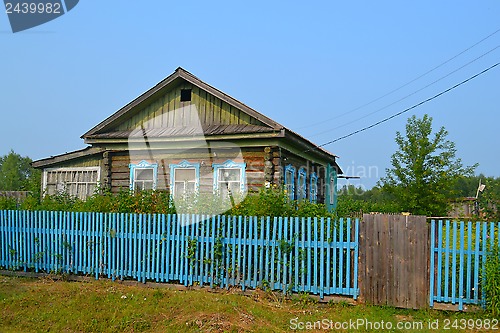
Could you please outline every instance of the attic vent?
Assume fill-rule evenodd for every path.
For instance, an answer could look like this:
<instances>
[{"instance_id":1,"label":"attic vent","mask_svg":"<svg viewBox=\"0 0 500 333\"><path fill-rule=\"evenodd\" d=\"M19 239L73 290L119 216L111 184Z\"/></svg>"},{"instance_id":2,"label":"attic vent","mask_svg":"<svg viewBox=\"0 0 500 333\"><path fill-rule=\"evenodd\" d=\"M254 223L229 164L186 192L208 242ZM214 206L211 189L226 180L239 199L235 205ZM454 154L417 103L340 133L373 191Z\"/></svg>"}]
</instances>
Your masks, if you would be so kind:
<instances>
[{"instance_id":1,"label":"attic vent","mask_svg":"<svg viewBox=\"0 0 500 333\"><path fill-rule=\"evenodd\" d=\"M181 89L181 97L180 101L182 102L186 102L191 101L191 95L192 89Z\"/></svg>"}]
</instances>

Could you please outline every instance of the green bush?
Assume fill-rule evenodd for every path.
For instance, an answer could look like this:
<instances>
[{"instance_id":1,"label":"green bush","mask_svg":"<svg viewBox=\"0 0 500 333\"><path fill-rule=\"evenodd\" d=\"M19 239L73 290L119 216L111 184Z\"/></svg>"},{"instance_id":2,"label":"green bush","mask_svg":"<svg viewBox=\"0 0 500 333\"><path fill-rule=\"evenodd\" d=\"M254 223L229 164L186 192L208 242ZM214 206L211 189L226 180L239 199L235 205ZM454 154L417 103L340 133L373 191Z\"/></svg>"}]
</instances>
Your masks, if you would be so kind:
<instances>
[{"instance_id":1,"label":"green bush","mask_svg":"<svg viewBox=\"0 0 500 333\"><path fill-rule=\"evenodd\" d=\"M500 316L500 252L499 247L495 246L488 251L488 255L486 261L483 273L483 291L485 294L486 304L486 308L492 315L496 317Z\"/></svg>"},{"instance_id":2,"label":"green bush","mask_svg":"<svg viewBox=\"0 0 500 333\"><path fill-rule=\"evenodd\" d=\"M359 216L360 214L373 212L380 213L401 213L401 208L394 202L389 200L382 202L373 202L365 200L360 199L350 195L340 195L338 201L338 206L336 212L338 217L346 217Z\"/></svg>"},{"instance_id":3,"label":"green bush","mask_svg":"<svg viewBox=\"0 0 500 333\"><path fill-rule=\"evenodd\" d=\"M110 192L97 193L84 201L66 194L48 195L41 198L34 196L29 196L18 208L15 202L7 201L0 201L0 209L12 209L58 211L81 212L153 213L171 214L177 212L193 214L218 214L222 213L226 215L263 216L333 217L337 216L329 212L324 204L312 203L306 200L298 201L291 201L282 189L275 187L271 188L263 188L257 193L252 193L241 200L237 197L232 201L213 195L203 195L189 196L184 199L176 199L174 204L171 199L169 192L163 191L145 191L133 193L129 191L123 191L114 194Z\"/></svg>"},{"instance_id":4,"label":"green bush","mask_svg":"<svg viewBox=\"0 0 500 333\"><path fill-rule=\"evenodd\" d=\"M109 192L105 192L101 194L96 193L85 201L65 194L51 195L47 195L40 199L34 197L28 197L21 205L20 209L31 210L60 211L79 212L106 212L129 213L163 213L168 214L174 212L168 192L160 191L145 191L134 193L127 191L122 191L116 194Z\"/></svg>"},{"instance_id":5,"label":"green bush","mask_svg":"<svg viewBox=\"0 0 500 333\"><path fill-rule=\"evenodd\" d=\"M5 197L0 196L0 210L13 210L17 209L17 202L15 198L11 198Z\"/></svg>"}]
</instances>

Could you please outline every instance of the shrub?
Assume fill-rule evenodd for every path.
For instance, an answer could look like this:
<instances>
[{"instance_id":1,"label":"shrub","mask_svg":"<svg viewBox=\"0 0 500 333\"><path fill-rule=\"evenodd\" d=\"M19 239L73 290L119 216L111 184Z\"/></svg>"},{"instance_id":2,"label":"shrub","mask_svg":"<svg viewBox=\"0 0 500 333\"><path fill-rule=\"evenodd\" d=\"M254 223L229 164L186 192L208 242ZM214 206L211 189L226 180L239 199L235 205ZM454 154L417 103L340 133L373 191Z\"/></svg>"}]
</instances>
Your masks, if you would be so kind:
<instances>
[{"instance_id":1,"label":"shrub","mask_svg":"<svg viewBox=\"0 0 500 333\"><path fill-rule=\"evenodd\" d=\"M13 210L17 209L17 200L14 198L12 198L0 196L0 210Z\"/></svg>"},{"instance_id":2,"label":"shrub","mask_svg":"<svg viewBox=\"0 0 500 333\"><path fill-rule=\"evenodd\" d=\"M486 261L483 273L483 291L485 294L486 304L486 308L492 315L496 317L500 316L500 251L498 247L494 246L488 251L488 255Z\"/></svg>"},{"instance_id":3,"label":"shrub","mask_svg":"<svg viewBox=\"0 0 500 333\"><path fill-rule=\"evenodd\" d=\"M276 187L262 188L259 192L248 195L242 200L229 201L218 196L202 194L175 200L175 206L168 191L144 191L133 193L127 190L114 194L110 192L96 193L85 201L65 194L47 195L40 199L35 196L28 197L19 208L25 210L67 211L72 212L99 212L171 214L176 212L194 214L217 214L253 216L267 216L332 217L336 216L329 212L324 204L312 203L306 200L300 201L291 201L283 190ZM0 201L0 209L17 209L15 202L7 204Z\"/></svg>"}]
</instances>

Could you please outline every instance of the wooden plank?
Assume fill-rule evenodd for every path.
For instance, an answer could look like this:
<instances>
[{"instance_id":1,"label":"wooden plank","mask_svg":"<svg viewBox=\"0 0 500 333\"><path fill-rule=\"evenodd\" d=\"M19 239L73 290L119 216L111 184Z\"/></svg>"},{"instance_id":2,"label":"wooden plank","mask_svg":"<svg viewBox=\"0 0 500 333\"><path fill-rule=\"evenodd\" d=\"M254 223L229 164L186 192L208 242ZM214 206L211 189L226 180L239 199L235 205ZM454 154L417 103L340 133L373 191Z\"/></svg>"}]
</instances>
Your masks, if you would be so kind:
<instances>
[{"instance_id":1,"label":"wooden plank","mask_svg":"<svg viewBox=\"0 0 500 333\"><path fill-rule=\"evenodd\" d=\"M365 215L360 226L360 242L359 249L360 267L359 271L360 299L368 303L409 308L420 308L426 306L428 298L429 258L429 232L425 217L415 217L379 215Z\"/></svg>"}]
</instances>

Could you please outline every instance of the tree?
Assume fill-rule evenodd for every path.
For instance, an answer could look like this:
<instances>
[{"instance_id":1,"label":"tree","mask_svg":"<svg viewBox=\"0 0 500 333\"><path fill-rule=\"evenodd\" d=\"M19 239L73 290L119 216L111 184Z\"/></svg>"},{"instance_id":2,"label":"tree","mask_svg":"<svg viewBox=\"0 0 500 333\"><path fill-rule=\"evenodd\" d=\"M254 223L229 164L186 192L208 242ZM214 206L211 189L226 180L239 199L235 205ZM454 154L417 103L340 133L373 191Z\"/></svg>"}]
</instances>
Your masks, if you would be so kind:
<instances>
[{"instance_id":1,"label":"tree","mask_svg":"<svg viewBox=\"0 0 500 333\"><path fill-rule=\"evenodd\" d=\"M28 157L23 157L12 150L6 155L0 157L0 191L20 191L24 190L29 191L37 191L40 186L40 172L34 169L31 165L32 160Z\"/></svg>"},{"instance_id":2,"label":"tree","mask_svg":"<svg viewBox=\"0 0 500 333\"><path fill-rule=\"evenodd\" d=\"M386 170L386 177L382 178L380 183L386 191L392 193L399 206L405 211L420 215L435 216L446 216L449 208L450 199L454 197L453 191L454 185L459 177L472 175L477 165L464 167L460 159L456 157L456 151L455 144L447 139L448 133L443 126L432 136L432 118L425 114L421 120L414 116L408 119L406 126L406 137L398 131L395 140L399 148L391 157L392 168Z\"/></svg>"}]
</instances>

